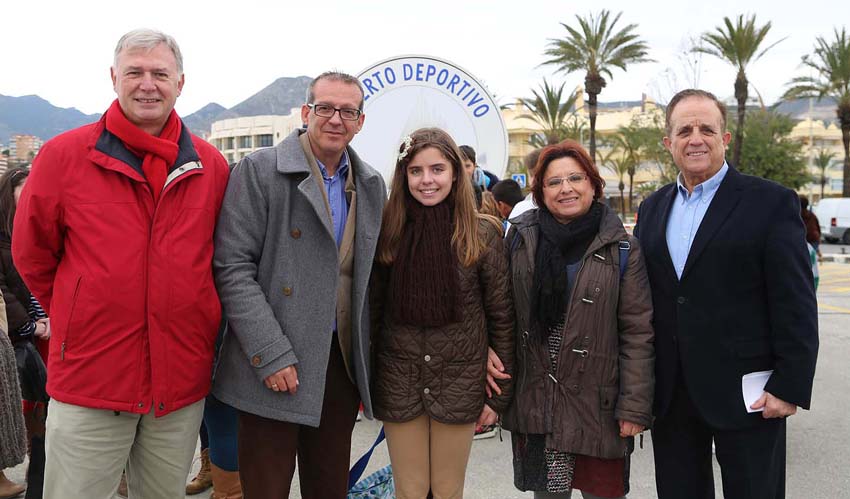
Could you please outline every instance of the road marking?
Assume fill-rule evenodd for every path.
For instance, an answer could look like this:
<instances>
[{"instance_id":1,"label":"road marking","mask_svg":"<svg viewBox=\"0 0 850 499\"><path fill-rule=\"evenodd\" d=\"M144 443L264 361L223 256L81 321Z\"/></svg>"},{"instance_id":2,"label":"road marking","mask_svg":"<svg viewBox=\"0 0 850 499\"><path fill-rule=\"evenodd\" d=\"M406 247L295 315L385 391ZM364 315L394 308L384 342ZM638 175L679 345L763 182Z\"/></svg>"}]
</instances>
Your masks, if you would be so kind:
<instances>
[{"instance_id":1,"label":"road marking","mask_svg":"<svg viewBox=\"0 0 850 499\"><path fill-rule=\"evenodd\" d=\"M839 312L846 313L850 314L850 308L840 307L830 305L821 303L819 303L817 307L827 310Z\"/></svg>"}]
</instances>

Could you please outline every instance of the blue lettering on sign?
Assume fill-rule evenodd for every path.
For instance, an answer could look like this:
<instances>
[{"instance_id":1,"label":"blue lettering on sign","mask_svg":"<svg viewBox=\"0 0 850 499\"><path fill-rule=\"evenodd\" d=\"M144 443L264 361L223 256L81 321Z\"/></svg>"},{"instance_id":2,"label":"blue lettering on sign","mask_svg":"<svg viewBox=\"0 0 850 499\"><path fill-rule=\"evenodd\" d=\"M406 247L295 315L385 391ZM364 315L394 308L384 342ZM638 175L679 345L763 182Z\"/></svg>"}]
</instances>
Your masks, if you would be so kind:
<instances>
[{"instance_id":1,"label":"blue lettering on sign","mask_svg":"<svg viewBox=\"0 0 850 499\"><path fill-rule=\"evenodd\" d=\"M384 85L380 77L380 72L377 71L373 73L372 74L371 76L375 78L378 82L382 90L384 87Z\"/></svg>"},{"instance_id":2,"label":"blue lettering on sign","mask_svg":"<svg viewBox=\"0 0 850 499\"><path fill-rule=\"evenodd\" d=\"M459 83L461 79L458 75L457 76L456 74L452 76L451 80L447 86L447 91L448 89L451 93L455 93L454 89L457 83Z\"/></svg>"},{"instance_id":3,"label":"blue lettering on sign","mask_svg":"<svg viewBox=\"0 0 850 499\"><path fill-rule=\"evenodd\" d=\"M489 105L485 104L482 105L477 107L473 112L474 116L477 117L481 117L485 115L489 110Z\"/></svg>"},{"instance_id":4,"label":"blue lettering on sign","mask_svg":"<svg viewBox=\"0 0 850 499\"><path fill-rule=\"evenodd\" d=\"M401 68L401 80L406 81L433 82L466 103L467 108L471 108L474 117L479 118L487 114L492 106L484 102L484 94L471 82L449 69L441 68L434 64L420 63L402 63ZM367 77L360 79L364 89L364 101L385 89L397 83L399 79L396 69L390 66L377 69Z\"/></svg>"},{"instance_id":5,"label":"blue lettering on sign","mask_svg":"<svg viewBox=\"0 0 850 499\"><path fill-rule=\"evenodd\" d=\"M436 73L436 67L433 65L428 65L426 72L426 76L424 80L429 81L430 77L434 76Z\"/></svg>"},{"instance_id":6,"label":"blue lettering on sign","mask_svg":"<svg viewBox=\"0 0 850 499\"><path fill-rule=\"evenodd\" d=\"M368 93L369 94L364 96L364 101L369 99L373 94L378 92L378 89L374 87L373 83L372 83L371 79L367 78L363 78L362 82L365 88L368 92Z\"/></svg>"}]
</instances>

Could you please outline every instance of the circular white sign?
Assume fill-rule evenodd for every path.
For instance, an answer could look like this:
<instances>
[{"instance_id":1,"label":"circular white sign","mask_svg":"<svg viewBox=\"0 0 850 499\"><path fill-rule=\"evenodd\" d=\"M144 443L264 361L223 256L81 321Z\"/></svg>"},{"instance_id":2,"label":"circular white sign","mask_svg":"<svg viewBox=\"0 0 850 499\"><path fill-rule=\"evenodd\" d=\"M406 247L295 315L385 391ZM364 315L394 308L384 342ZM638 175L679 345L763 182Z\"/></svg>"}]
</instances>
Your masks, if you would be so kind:
<instances>
[{"instance_id":1,"label":"circular white sign","mask_svg":"<svg viewBox=\"0 0 850 499\"><path fill-rule=\"evenodd\" d=\"M500 177L504 176L508 158L508 140L507 131L498 105L483 85L466 71L452 63L435 57L414 55L393 57L372 65L357 75L364 88L366 121L362 130L353 140L352 145L359 155L382 174L389 185L402 138L417 129L424 127L438 127L448 132L458 145L470 145L476 152L478 165Z\"/></svg>"}]
</instances>

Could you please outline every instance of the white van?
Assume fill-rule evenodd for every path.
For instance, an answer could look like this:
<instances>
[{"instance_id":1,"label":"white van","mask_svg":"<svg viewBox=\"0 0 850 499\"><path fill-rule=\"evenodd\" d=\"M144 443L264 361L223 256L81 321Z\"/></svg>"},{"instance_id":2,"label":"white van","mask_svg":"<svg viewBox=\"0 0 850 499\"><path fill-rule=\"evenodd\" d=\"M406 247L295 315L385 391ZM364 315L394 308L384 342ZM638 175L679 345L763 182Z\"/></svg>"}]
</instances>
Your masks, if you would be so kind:
<instances>
[{"instance_id":1,"label":"white van","mask_svg":"<svg viewBox=\"0 0 850 499\"><path fill-rule=\"evenodd\" d=\"M844 244L850 244L850 198L825 198L813 207L813 211L817 217L820 225L822 237L826 242L836 242L840 241Z\"/></svg>"}]
</instances>

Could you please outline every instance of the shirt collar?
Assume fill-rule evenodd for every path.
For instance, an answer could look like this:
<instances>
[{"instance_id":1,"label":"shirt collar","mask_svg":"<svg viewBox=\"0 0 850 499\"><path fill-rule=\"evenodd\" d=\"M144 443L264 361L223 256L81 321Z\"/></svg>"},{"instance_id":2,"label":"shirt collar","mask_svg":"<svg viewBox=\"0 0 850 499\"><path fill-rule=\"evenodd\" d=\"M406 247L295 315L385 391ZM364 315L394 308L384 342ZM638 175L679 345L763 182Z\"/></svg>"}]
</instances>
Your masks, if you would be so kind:
<instances>
[{"instance_id":1,"label":"shirt collar","mask_svg":"<svg viewBox=\"0 0 850 499\"><path fill-rule=\"evenodd\" d=\"M704 196L713 196L719 187L728 171L728 163L724 162L720 170L707 180L701 183L694 188L694 194L698 193ZM677 189L685 201L690 198L691 193L689 193L682 180L682 175L680 171L677 177Z\"/></svg>"},{"instance_id":2,"label":"shirt collar","mask_svg":"<svg viewBox=\"0 0 850 499\"><path fill-rule=\"evenodd\" d=\"M349 167L349 159L348 155L347 150L344 150L338 167L336 171L336 176L342 178L346 178ZM316 160L324 180L331 180L331 177L328 176L327 170L324 164L317 158Z\"/></svg>"}]
</instances>

